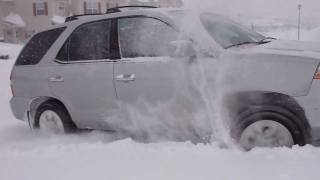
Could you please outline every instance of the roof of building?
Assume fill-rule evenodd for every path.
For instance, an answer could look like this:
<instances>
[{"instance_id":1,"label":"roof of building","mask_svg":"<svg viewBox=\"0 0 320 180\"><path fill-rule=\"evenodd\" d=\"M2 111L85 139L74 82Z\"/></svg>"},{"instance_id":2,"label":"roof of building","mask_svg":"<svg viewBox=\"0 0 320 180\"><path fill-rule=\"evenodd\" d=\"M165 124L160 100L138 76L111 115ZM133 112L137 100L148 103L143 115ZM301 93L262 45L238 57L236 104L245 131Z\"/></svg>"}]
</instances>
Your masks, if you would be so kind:
<instances>
[{"instance_id":1,"label":"roof of building","mask_svg":"<svg viewBox=\"0 0 320 180\"><path fill-rule=\"evenodd\" d=\"M2 21L12 26L16 27L21 28L26 26L26 24L23 20L19 14L11 13L9 15L2 19Z\"/></svg>"}]
</instances>

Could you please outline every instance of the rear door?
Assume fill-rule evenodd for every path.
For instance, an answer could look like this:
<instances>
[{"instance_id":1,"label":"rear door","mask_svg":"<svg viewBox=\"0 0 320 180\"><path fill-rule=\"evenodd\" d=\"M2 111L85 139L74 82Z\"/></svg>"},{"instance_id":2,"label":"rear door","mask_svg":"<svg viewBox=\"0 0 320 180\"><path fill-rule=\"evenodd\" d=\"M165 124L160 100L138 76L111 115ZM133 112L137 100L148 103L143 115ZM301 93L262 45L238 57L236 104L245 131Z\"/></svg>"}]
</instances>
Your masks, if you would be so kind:
<instances>
[{"instance_id":1,"label":"rear door","mask_svg":"<svg viewBox=\"0 0 320 180\"><path fill-rule=\"evenodd\" d=\"M16 62L12 71L11 78L11 82L14 89L14 92L17 97L31 98L29 99L35 98L41 96L47 95L48 89L47 79L48 73L46 66L46 64L42 62L45 61L47 54L51 47L59 37L64 31L66 27L63 27L42 32L35 35L31 38L23 49Z\"/></svg>"},{"instance_id":2,"label":"rear door","mask_svg":"<svg viewBox=\"0 0 320 180\"><path fill-rule=\"evenodd\" d=\"M112 20L104 20L102 21L92 22L78 26L67 40L57 56L55 62L56 62L51 68L49 74L49 83L52 93L66 105L74 120L78 127L84 128L109 129L109 128L106 122L110 114L116 107L116 101L115 90L113 84L113 61L111 55L110 41L113 39L111 38Z\"/></svg>"}]
</instances>

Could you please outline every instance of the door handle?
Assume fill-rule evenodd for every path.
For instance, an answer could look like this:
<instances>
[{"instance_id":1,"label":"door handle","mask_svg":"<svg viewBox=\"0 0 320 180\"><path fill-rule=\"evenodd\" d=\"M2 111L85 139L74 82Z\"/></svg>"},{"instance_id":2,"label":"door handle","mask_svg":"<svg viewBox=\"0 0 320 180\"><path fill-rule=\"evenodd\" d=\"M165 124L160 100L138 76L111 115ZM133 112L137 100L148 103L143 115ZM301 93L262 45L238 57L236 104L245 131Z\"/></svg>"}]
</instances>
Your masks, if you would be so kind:
<instances>
[{"instance_id":1,"label":"door handle","mask_svg":"<svg viewBox=\"0 0 320 180\"><path fill-rule=\"evenodd\" d=\"M49 81L52 82L63 82L64 80L62 76L55 76L57 77L53 77L49 78Z\"/></svg>"},{"instance_id":2,"label":"door handle","mask_svg":"<svg viewBox=\"0 0 320 180\"><path fill-rule=\"evenodd\" d=\"M131 75L124 74L120 74L116 76L116 81L121 82L126 82L124 83L129 82L135 81L136 78L135 74L129 74Z\"/></svg>"}]
</instances>

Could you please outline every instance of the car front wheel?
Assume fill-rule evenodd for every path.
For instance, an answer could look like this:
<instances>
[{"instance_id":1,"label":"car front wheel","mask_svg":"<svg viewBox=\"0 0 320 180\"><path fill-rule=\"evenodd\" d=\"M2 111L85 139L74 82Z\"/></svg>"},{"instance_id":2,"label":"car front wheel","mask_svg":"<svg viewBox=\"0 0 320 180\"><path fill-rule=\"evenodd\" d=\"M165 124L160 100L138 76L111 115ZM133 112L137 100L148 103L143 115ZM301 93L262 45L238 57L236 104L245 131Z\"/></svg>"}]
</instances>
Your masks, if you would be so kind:
<instances>
[{"instance_id":1,"label":"car front wheel","mask_svg":"<svg viewBox=\"0 0 320 180\"><path fill-rule=\"evenodd\" d=\"M258 107L250 108L239 116L239 119L235 123L232 130L232 134L235 139L242 148L246 150L250 150L256 147L291 147L296 144L302 146L309 143L310 139L310 131L296 115L287 110L286 110L279 107L263 106Z\"/></svg>"},{"instance_id":2,"label":"car front wheel","mask_svg":"<svg viewBox=\"0 0 320 180\"><path fill-rule=\"evenodd\" d=\"M255 122L250 125L244 129L240 137L239 142L242 147L247 150L251 149L255 147L290 147L294 145L294 141L293 137L291 133L285 126L278 122L271 120L262 120Z\"/></svg>"}]
</instances>

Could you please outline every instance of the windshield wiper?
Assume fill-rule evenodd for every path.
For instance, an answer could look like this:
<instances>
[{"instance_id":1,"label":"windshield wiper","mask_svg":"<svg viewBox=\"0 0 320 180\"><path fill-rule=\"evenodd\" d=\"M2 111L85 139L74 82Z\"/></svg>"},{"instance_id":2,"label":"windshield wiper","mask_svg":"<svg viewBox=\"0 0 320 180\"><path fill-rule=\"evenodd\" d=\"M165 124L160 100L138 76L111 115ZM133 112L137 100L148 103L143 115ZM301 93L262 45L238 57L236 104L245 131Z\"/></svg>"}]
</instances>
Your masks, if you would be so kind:
<instances>
[{"instance_id":1,"label":"windshield wiper","mask_svg":"<svg viewBox=\"0 0 320 180\"><path fill-rule=\"evenodd\" d=\"M225 48L227 49L233 47L239 46L247 44L262 44L272 42L270 41L265 41L268 40L276 40L276 38L270 37L266 37L261 40L257 42L249 41L247 41L231 45L230 45L226 47Z\"/></svg>"},{"instance_id":2,"label":"windshield wiper","mask_svg":"<svg viewBox=\"0 0 320 180\"><path fill-rule=\"evenodd\" d=\"M270 37L266 37L262 39L257 43L262 44L267 43L272 41L265 41L268 40L276 40L276 38Z\"/></svg>"},{"instance_id":3,"label":"windshield wiper","mask_svg":"<svg viewBox=\"0 0 320 180\"><path fill-rule=\"evenodd\" d=\"M246 42L242 42L237 44L235 44L225 47L227 49L233 47L239 46L247 44L257 44L257 42L247 41Z\"/></svg>"}]
</instances>

